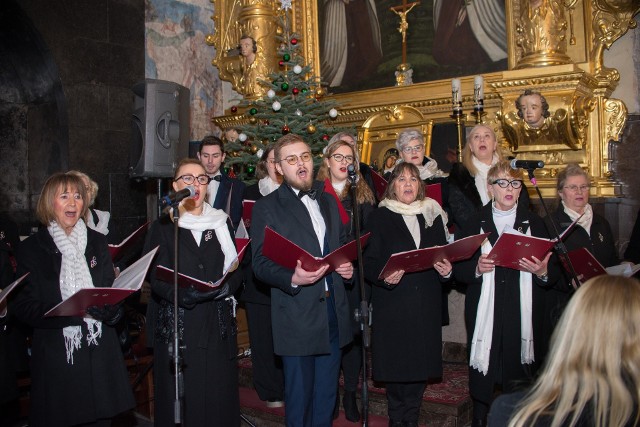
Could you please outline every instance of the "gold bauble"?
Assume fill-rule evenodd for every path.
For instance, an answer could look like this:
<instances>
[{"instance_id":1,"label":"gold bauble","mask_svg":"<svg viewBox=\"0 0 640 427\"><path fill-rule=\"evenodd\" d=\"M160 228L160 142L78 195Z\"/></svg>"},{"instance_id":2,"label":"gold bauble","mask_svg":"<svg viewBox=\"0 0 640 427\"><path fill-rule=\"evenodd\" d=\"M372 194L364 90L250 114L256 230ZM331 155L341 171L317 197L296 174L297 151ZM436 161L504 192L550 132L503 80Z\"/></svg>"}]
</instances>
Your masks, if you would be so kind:
<instances>
[{"instance_id":1,"label":"gold bauble","mask_svg":"<svg viewBox=\"0 0 640 427\"><path fill-rule=\"evenodd\" d=\"M254 154L258 151L258 147L256 145L252 145L250 149L251 153Z\"/></svg>"},{"instance_id":2,"label":"gold bauble","mask_svg":"<svg viewBox=\"0 0 640 427\"><path fill-rule=\"evenodd\" d=\"M316 132L316 126L312 124L309 124L307 127L307 132L310 134L312 134Z\"/></svg>"},{"instance_id":3,"label":"gold bauble","mask_svg":"<svg viewBox=\"0 0 640 427\"><path fill-rule=\"evenodd\" d=\"M323 96L325 93L325 91L323 87L320 86L316 88L315 93L318 96Z\"/></svg>"},{"instance_id":4,"label":"gold bauble","mask_svg":"<svg viewBox=\"0 0 640 427\"><path fill-rule=\"evenodd\" d=\"M276 29L276 33L277 35L281 35L283 34L283 30L282 28L278 26Z\"/></svg>"},{"instance_id":5,"label":"gold bauble","mask_svg":"<svg viewBox=\"0 0 640 427\"><path fill-rule=\"evenodd\" d=\"M265 138L266 139L262 139L262 141L261 141L263 145L267 146L269 144L269 140Z\"/></svg>"}]
</instances>

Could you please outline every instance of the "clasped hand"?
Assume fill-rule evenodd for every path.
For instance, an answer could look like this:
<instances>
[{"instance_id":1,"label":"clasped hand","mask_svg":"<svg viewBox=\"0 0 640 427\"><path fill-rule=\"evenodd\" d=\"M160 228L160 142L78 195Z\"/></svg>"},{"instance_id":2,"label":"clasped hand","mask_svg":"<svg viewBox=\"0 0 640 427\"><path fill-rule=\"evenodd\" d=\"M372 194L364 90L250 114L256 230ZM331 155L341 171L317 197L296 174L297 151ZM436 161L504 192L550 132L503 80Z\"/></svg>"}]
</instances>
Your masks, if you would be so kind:
<instances>
[{"instance_id":1,"label":"clasped hand","mask_svg":"<svg viewBox=\"0 0 640 427\"><path fill-rule=\"evenodd\" d=\"M301 261L298 259L291 281L294 285L303 286L313 284L319 280L327 274L330 265L325 265L314 271L303 270ZM343 278L349 280L353 274L353 266L349 261L337 267L335 271Z\"/></svg>"},{"instance_id":2,"label":"clasped hand","mask_svg":"<svg viewBox=\"0 0 640 427\"><path fill-rule=\"evenodd\" d=\"M88 314L94 319L102 322L110 326L115 325L121 319L124 314L124 309L121 304L112 305L106 304L101 307L96 305L87 307L86 312Z\"/></svg>"}]
</instances>

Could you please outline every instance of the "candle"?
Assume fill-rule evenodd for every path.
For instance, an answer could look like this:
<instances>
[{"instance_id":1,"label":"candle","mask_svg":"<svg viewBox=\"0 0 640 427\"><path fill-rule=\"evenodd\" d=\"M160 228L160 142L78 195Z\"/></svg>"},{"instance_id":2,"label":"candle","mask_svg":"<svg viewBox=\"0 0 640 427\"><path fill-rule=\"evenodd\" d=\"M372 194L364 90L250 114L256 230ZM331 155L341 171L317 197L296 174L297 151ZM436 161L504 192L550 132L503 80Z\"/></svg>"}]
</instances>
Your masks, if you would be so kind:
<instances>
[{"instance_id":1,"label":"candle","mask_svg":"<svg viewBox=\"0 0 640 427\"><path fill-rule=\"evenodd\" d=\"M453 109L458 111L461 107L461 98L460 89L461 83L459 79L452 79L451 83L452 87L452 99Z\"/></svg>"},{"instance_id":2,"label":"candle","mask_svg":"<svg viewBox=\"0 0 640 427\"><path fill-rule=\"evenodd\" d=\"M483 100L484 96L483 81L483 77L478 75L474 77L474 99L478 104L478 101Z\"/></svg>"}]
</instances>

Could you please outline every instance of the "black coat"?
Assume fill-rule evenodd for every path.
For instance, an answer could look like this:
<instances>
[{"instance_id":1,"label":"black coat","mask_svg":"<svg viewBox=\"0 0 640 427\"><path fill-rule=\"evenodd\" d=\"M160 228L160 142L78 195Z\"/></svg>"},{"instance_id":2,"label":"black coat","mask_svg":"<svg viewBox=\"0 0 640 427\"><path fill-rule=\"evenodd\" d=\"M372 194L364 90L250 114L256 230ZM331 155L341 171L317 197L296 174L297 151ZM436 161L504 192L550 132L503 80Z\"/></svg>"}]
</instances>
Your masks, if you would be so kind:
<instances>
[{"instance_id":1,"label":"black coat","mask_svg":"<svg viewBox=\"0 0 640 427\"><path fill-rule=\"evenodd\" d=\"M549 278L546 283L533 275L532 306L532 324L534 340L534 352L535 362L530 365L521 365L521 333L519 280L521 271L500 267L495 268L495 289L493 333L488 372L486 376L474 368L469 368L470 393L473 398L486 403L491 403L495 384L502 384L505 392L512 391L517 385L526 385L533 377L545 355L547 346L544 342L543 324L545 305L544 293L546 288L554 286L560 274L556 259L551 257L548 267ZM455 277L468 284L465 302L465 320L467 332L467 347L471 352L471 343L475 329L478 306L481 294L483 276L476 278L475 273L481 250L470 259L454 266ZM532 236L548 238L548 231L542 219L529 211L525 205L518 205L515 223L513 228L524 233L530 228ZM491 204L486 204L465 229L471 235L482 232L491 232L488 238L493 246L499 236L493 220ZM459 234L456 238L464 238L466 234Z\"/></svg>"},{"instance_id":2,"label":"black coat","mask_svg":"<svg viewBox=\"0 0 640 427\"><path fill-rule=\"evenodd\" d=\"M243 182L235 178L231 178L224 173L221 173L219 187L214 201L209 203L215 208L225 211L230 217L233 224L233 229L236 231L242 218L243 207L242 203L245 186Z\"/></svg>"},{"instance_id":3,"label":"black coat","mask_svg":"<svg viewBox=\"0 0 640 427\"><path fill-rule=\"evenodd\" d=\"M288 185L283 184L277 190L257 201L253 209L251 233L252 241L253 269L256 276L271 286L273 335L275 354L290 356L304 356L330 353L329 329L324 280L320 280L314 284L295 288L291 287L292 270L279 265L262 255L265 227L268 226L314 256L320 257L323 255L308 211L303 203ZM347 242L334 197L323 191L323 183L315 181L312 187L318 191L316 198L326 225L325 252L329 253ZM335 306L338 323L339 337L339 346L343 347L352 341L352 335L349 308L342 277L333 271L332 275Z\"/></svg>"},{"instance_id":4,"label":"black coat","mask_svg":"<svg viewBox=\"0 0 640 427\"><path fill-rule=\"evenodd\" d=\"M188 426L209 426L214 419L218 425L233 426L239 425L238 373L236 360L237 346L237 329L230 302L209 300L189 307L183 304L184 290L180 288L179 295L182 343L186 346L182 352L184 363L184 423ZM157 264L173 268L174 234L174 224L165 217L151 224L145 247L145 253L159 245L159 251L151 270L152 297L149 301L147 315L147 339L152 341L154 349L155 413L156 426L164 425L173 426L174 377L172 373L172 360L168 354L168 345L172 342L173 296L173 285L154 278ZM216 281L223 275L224 259L221 247L214 231L204 230L199 247L190 230L180 228L178 236L179 244L179 272L204 281ZM234 292L241 286L242 274L237 270L228 275L226 281Z\"/></svg>"},{"instance_id":5,"label":"black coat","mask_svg":"<svg viewBox=\"0 0 640 427\"><path fill-rule=\"evenodd\" d=\"M442 373L442 333L441 322L442 300L442 285L440 277L434 269L406 274L396 286L387 286L377 277L391 255L400 252L417 249L414 241L402 215L393 212L386 208L377 208L369 217L367 228L372 232L364 257L364 271L366 279L372 284L372 336L373 376L377 381L412 382L441 377ZM417 215L421 232L420 249L447 244L442 218L437 216L432 226L427 229L423 215Z\"/></svg>"},{"instance_id":6,"label":"black coat","mask_svg":"<svg viewBox=\"0 0 640 427\"><path fill-rule=\"evenodd\" d=\"M100 418L110 418L134 406L134 400L116 331L113 327L102 324L102 335L98 340L98 346L86 344L87 327L81 317L43 317L45 312L62 301L59 282L61 255L47 229L42 227L38 232L21 243L17 252L17 274L31 273L17 291L10 309L20 320L33 327L31 354L30 426L65 426L93 422ZM95 287L110 287L114 279L113 265L104 236L88 228L85 255ZM62 328L73 325L82 325L82 346L73 352L73 364L67 363L65 344Z\"/></svg>"}]
</instances>

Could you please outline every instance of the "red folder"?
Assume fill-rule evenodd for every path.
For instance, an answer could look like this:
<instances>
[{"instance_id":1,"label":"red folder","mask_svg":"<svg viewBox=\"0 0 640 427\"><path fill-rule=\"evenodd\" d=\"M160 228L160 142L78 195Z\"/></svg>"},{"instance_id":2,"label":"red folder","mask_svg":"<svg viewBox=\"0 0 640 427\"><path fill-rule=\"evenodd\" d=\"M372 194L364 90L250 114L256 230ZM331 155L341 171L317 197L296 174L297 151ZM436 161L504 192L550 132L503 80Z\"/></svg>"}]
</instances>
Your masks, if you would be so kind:
<instances>
[{"instance_id":1,"label":"red folder","mask_svg":"<svg viewBox=\"0 0 640 427\"><path fill-rule=\"evenodd\" d=\"M215 282L206 282L178 272L178 286L182 288L192 287L201 292L205 292L210 291L220 286L230 272L235 270L234 266L237 267L241 262L250 241L250 239L236 239L236 245L238 249L238 254L235 262L231 264L229 269L224 273L222 277ZM156 271L156 278L164 282L170 283L174 283L174 270L158 264Z\"/></svg>"},{"instance_id":2,"label":"red folder","mask_svg":"<svg viewBox=\"0 0 640 427\"><path fill-rule=\"evenodd\" d=\"M577 275L583 277L580 277L581 282L583 283L593 277L607 274L606 270L592 254L585 248L582 247L567 253ZM568 266L565 266L569 272Z\"/></svg>"},{"instance_id":3,"label":"red folder","mask_svg":"<svg viewBox=\"0 0 640 427\"><path fill-rule=\"evenodd\" d=\"M109 249L112 260L114 262L122 258L126 252L127 249L133 246L134 242L135 243L146 234L149 222L146 222L127 237L120 243L116 245L109 244Z\"/></svg>"},{"instance_id":4,"label":"red folder","mask_svg":"<svg viewBox=\"0 0 640 427\"><path fill-rule=\"evenodd\" d=\"M341 265L347 262L351 262L357 258L357 244L355 239L335 250L326 256L321 258L315 257L297 245L270 228L265 226L265 236L262 250L262 254L276 263L284 267L294 270L299 259L302 263L302 268L307 271L315 271L325 265L330 265L329 272L333 271ZM365 246L371 233L369 232L360 237L361 247Z\"/></svg>"},{"instance_id":5,"label":"red folder","mask_svg":"<svg viewBox=\"0 0 640 427\"><path fill-rule=\"evenodd\" d=\"M243 206L242 219L246 228L249 229L251 225L252 211L255 204L255 200L251 200L245 199L242 203Z\"/></svg>"},{"instance_id":6,"label":"red folder","mask_svg":"<svg viewBox=\"0 0 640 427\"><path fill-rule=\"evenodd\" d=\"M435 200L442 208L442 191L440 182L435 184L431 184L425 185L425 195L430 198Z\"/></svg>"},{"instance_id":7,"label":"red folder","mask_svg":"<svg viewBox=\"0 0 640 427\"><path fill-rule=\"evenodd\" d=\"M384 279L390 274L403 269L407 273L432 269L435 263L447 259L452 263L470 258L478 249L490 233L483 233L461 239L446 245L413 250L394 254L388 260L380 274L378 279Z\"/></svg>"},{"instance_id":8,"label":"red folder","mask_svg":"<svg viewBox=\"0 0 640 427\"><path fill-rule=\"evenodd\" d=\"M382 200L384 194L389 183L384 179L384 177L373 170L371 170L371 174L376 193L378 200Z\"/></svg>"},{"instance_id":9,"label":"red folder","mask_svg":"<svg viewBox=\"0 0 640 427\"><path fill-rule=\"evenodd\" d=\"M5 302L9 294L16 288L18 284L22 283L23 279L30 273L26 273L20 277L0 291L0 317L6 316L6 304Z\"/></svg>"},{"instance_id":10,"label":"red folder","mask_svg":"<svg viewBox=\"0 0 640 427\"><path fill-rule=\"evenodd\" d=\"M45 313L45 317L49 317L60 316L64 317L71 316L78 316L85 317L86 309L91 306L101 306L107 304L113 305L119 303L127 297L141 288L148 269L159 247L156 247L122 272L119 275L115 280L112 287L100 287L80 289L80 290Z\"/></svg>"}]
</instances>

